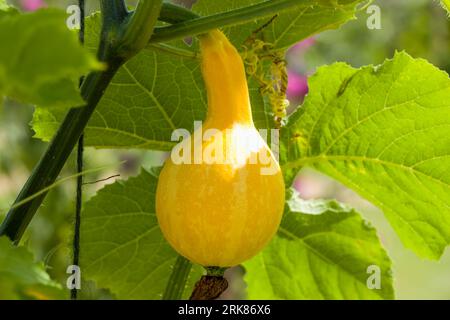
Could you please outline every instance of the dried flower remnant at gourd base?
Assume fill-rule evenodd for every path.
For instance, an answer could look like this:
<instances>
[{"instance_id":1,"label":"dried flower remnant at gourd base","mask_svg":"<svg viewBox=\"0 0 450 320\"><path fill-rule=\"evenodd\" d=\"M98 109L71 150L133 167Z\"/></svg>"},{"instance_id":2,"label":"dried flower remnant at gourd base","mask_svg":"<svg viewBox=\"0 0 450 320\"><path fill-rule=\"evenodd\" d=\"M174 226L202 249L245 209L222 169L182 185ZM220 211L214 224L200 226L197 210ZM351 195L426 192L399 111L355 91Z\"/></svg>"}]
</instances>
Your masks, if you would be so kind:
<instances>
[{"instance_id":1,"label":"dried flower remnant at gourd base","mask_svg":"<svg viewBox=\"0 0 450 320\"><path fill-rule=\"evenodd\" d=\"M208 98L208 112L203 129L217 129L216 134L222 139L212 138L202 144L203 150L209 149L225 151L228 162L220 163L212 163L203 160L199 163L174 163L171 158L167 160L160 175L156 197L156 213L163 234L176 251L193 262L205 266L229 267L239 264L257 254L269 241L278 229L284 207L285 187L280 167L267 145L258 133L253 123L247 82L243 63L239 54L222 32L215 30L200 37L202 56L202 70ZM267 163L245 161L264 151L275 169L271 174L261 174ZM226 146L237 146L243 139L248 139L259 146L259 150L251 150L244 148L224 148L214 142L219 140ZM185 140L194 145L195 139L191 136ZM236 134L226 134L228 128Z\"/></svg>"}]
</instances>

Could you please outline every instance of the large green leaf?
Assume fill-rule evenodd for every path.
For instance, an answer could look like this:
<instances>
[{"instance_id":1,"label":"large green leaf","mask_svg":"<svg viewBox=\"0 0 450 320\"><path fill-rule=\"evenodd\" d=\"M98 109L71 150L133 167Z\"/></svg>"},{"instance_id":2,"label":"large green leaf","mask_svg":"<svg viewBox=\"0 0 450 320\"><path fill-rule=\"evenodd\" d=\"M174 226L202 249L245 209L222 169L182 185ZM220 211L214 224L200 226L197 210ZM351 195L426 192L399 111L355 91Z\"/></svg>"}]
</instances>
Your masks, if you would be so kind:
<instances>
[{"instance_id":1,"label":"large green leaf","mask_svg":"<svg viewBox=\"0 0 450 320\"><path fill-rule=\"evenodd\" d=\"M76 33L67 29L66 22L67 16L64 11L55 9L43 9L35 12L23 14L4 13L0 15L0 42L2 46L0 53L0 96L6 95L26 103L37 104L47 107L68 107L79 106L83 104L78 88L78 79L84 74L91 70L102 67L91 54L79 44Z\"/></svg>"},{"instance_id":2,"label":"large green leaf","mask_svg":"<svg viewBox=\"0 0 450 320\"><path fill-rule=\"evenodd\" d=\"M155 176L143 169L141 174L124 182L118 181L100 190L98 194L86 203L82 214L81 241L82 250L80 266L86 279L94 280L100 288L109 288L119 299L161 299L176 259L177 255L163 237L157 222L154 204L157 180ZM193 281L197 281L201 271L196 265L191 272L185 295L191 292Z\"/></svg>"},{"instance_id":3,"label":"large green leaf","mask_svg":"<svg viewBox=\"0 0 450 320\"><path fill-rule=\"evenodd\" d=\"M123 66L115 76L97 107L85 131L86 145L104 148L144 148L162 150L170 150L174 143L170 141L171 133L177 128L193 129L194 120L200 120L204 118L205 105L202 84L197 61L182 58L150 51L144 51ZM50 140L65 114L57 110L46 110L38 107L33 120L33 127L36 132L36 136L45 140Z\"/></svg>"},{"instance_id":4,"label":"large green leaf","mask_svg":"<svg viewBox=\"0 0 450 320\"><path fill-rule=\"evenodd\" d=\"M421 59L414 59L405 53L397 53L394 58L377 67L370 66L359 69L340 63L321 68L309 81L310 92L303 105L289 120L287 128L281 133L283 141L282 154L283 167L290 181L301 166L310 166L331 176L353 189L382 209L404 244L423 257L438 259L450 241L450 81L447 74Z\"/></svg>"},{"instance_id":5,"label":"large green leaf","mask_svg":"<svg viewBox=\"0 0 450 320\"><path fill-rule=\"evenodd\" d=\"M49 275L46 272L43 264L39 262L35 262L33 255L24 247L15 247L7 237L0 237L0 300L5 299L59 299L63 297L63 291L60 285L50 279Z\"/></svg>"},{"instance_id":6,"label":"large green leaf","mask_svg":"<svg viewBox=\"0 0 450 320\"><path fill-rule=\"evenodd\" d=\"M262 31L262 36L265 41L274 44L276 49L281 49L286 48L301 40L323 31L336 28L348 21L354 18L356 5L365 1L359 0L298 0L298 6L282 11L274 21L266 28ZM224 0L220 1L212 0L199 0L193 7L194 11L202 15L209 15L251 5L266 1L264 0ZM273 16L269 16L250 23L230 27L225 30L232 41L239 49L248 37L256 30L267 22ZM271 2L275 2L279 0L271 0Z\"/></svg>"},{"instance_id":7,"label":"large green leaf","mask_svg":"<svg viewBox=\"0 0 450 320\"><path fill-rule=\"evenodd\" d=\"M132 59L120 69L112 81L98 105L85 131L86 144L100 148L142 148L160 150L170 150L174 144L171 140L172 132L178 128L193 129L195 121L204 120L206 112L206 96L198 59L157 50L145 50ZM66 113L60 110L37 108L33 120L33 127L37 137L46 141L50 140ZM257 84L252 80L249 85L255 123L260 129L273 125L273 121L262 98ZM97 14L87 20L86 46L91 50L97 47L100 25ZM172 46L187 50L192 50L183 41L173 42Z\"/></svg>"},{"instance_id":8,"label":"large green leaf","mask_svg":"<svg viewBox=\"0 0 450 320\"><path fill-rule=\"evenodd\" d=\"M248 285L247 291L249 299L394 299L391 271L391 263L385 251L378 240L375 230L354 211L335 201L313 200L308 201L300 199L296 193L288 202L287 209L277 236L271 242L259 255L244 264L246 271L245 279ZM369 289L367 283L374 284L370 278L373 274L372 268L379 268L380 287Z\"/></svg>"}]
</instances>

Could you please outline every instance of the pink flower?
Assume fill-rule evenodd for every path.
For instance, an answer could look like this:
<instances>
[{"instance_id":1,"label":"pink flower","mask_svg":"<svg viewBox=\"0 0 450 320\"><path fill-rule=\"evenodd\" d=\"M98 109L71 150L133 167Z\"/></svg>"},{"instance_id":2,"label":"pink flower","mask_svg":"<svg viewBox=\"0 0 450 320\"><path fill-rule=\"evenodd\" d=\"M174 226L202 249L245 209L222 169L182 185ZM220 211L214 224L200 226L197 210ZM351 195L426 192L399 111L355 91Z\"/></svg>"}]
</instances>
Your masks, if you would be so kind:
<instances>
[{"instance_id":1,"label":"pink flower","mask_svg":"<svg viewBox=\"0 0 450 320\"><path fill-rule=\"evenodd\" d=\"M315 44L315 39L311 37L297 43L293 46L292 47L293 50L304 50L310 47L314 44Z\"/></svg>"},{"instance_id":2,"label":"pink flower","mask_svg":"<svg viewBox=\"0 0 450 320\"><path fill-rule=\"evenodd\" d=\"M289 70L288 73L288 79L287 98L290 100L295 100L301 98L303 98L308 92L307 77L303 75L297 73L293 71Z\"/></svg>"},{"instance_id":3,"label":"pink flower","mask_svg":"<svg viewBox=\"0 0 450 320\"><path fill-rule=\"evenodd\" d=\"M293 186L303 199L310 199L321 198L325 196L324 192L327 188L327 184L322 181L316 177L312 176L305 175L301 175L294 180Z\"/></svg>"},{"instance_id":4,"label":"pink flower","mask_svg":"<svg viewBox=\"0 0 450 320\"><path fill-rule=\"evenodd\" d=\"M40 8L45 6L45 4L43 0L21 0L21 4L23 9L26 11L34 11Z\"/></svg>"}]
</instances>

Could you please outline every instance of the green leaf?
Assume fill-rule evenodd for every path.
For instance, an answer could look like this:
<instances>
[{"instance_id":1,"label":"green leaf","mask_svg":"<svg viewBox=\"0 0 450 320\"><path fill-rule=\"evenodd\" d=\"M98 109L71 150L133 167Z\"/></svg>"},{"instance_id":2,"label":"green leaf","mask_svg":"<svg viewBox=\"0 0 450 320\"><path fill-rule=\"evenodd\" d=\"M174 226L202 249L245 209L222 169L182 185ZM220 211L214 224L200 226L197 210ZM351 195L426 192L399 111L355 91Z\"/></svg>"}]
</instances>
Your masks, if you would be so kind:
<instances>
[{"instance_id":1,"label":"green leaf","mask_svg":"<svg viewBox=\"0 0 450 320\"><path fill-rule=\"evenodd\" d=\"M203 88L198 61L187 59L153 51L144 51L129 61L118 71L98 105L85 131L86 145L102 148L143 148L161 150L170 150L174 144L170 139L172 132L177 128L193 129L194 120L200 120L204 118L206 104L204 100ZM36 132L36 136L46 141L50 139L64 117L64 113L57 110L45 110L38 107L33 120L33 127Z\"/></svg>"},{"instance_id":2,"label":"green leaf","mask_svg":"<svg viewBox=\"0 0 450 320\"><path fill-rule=\"evenodd\" d=\"M441 0L440 2L442 6L446 11L449 16L450 14L450 0Z\"/></svg>"},{"instance_id":3,"label":"green leaf","mask_svg":"<svg viewBox=\"0 0 450 320\"><path fill-rule=\"evenodd\" d=\"M290 117L287 127L281 134L283 144L281 151L283 166L289 181L302 166L310 166L340 181L382 209L404 244L422 257L438 259L450 241L450 82L448 75L422 59L414 59L405 53L397 53L394 58L377 67L370 66L359 69L340 63L321 68L309 81L310 92L301 108Z\"/></svg>"},{"instance_id":4,"label":"green leaf","mask_svg":"<svg viewBox=\"0 0 450 320\"><path fill-rule=\"evenodd\" d=\"M83 104L78 88L79 78L87 72L101 67L100 63L79 44L76 33L67 29L66 20L67 16L64 11L55 9L43 9L32 13L20 14L0 14L0 42L2 46L0 53L0 96L5 95L19 100L26 103L37 104L46 107L70 107L79 106Z\"/></svg>"},{"instance_id":5,"label":"green leaf","mask_svg":"<svg viewBox=\"0 0 450 320\"><path fill-rule=\"evenodd\" d=\"M62 298L63 291L60 285L50 279L49 275L46 272L43 264L39 262L35 262L33 255L24 247L15 247L7 237L0 237L0 299L58 299Z\"/></svg>"},{"instance_id":6,"label":"green leaf","mask_svg":"<svg viewBox=\"0 0 450 320\"><path fill-rule=\"evenodd\" d=\"M4 16L14 14L19 12L13 7L7 4L6 0L0 0L0 18L1 20L3 15L6 15Z\"/></svg>"},{"instance_id":7,"label":"green leaf","mask_svg":"<svg viewBox=\"0 0 450 320\"><path fill-rule=\"evenodd\" d=\"M298 6L286 10L280 13L278 17L266 28L262 31L262 37L266 42L274 44L276 49L281 49L289 47L297 42L320 32L330 29L335 29L349 20L353 19L356 9L357 4L363 2L362 0L299 0ZM220 1L212 0L200 0L193 6L193 10L201 15L210 15L259 3L266 0L224 0ZM269 17L241 25L233 26L225 29L225 31L237 48L241 48L247 38L256 30L272 18L270 15Z\"/></svg>"},{"instance_id":8,"label":"green leaf","mask_svg":"<svg viewBox=\"0 0 450 320\"><path fill-rule=\"evenodd\" d=\"M82 213L81 240L82 251L80 264L85 278L96 282L99 287L110 289L119 299L160 299L168 282L177 254L170 246L163 237L156 219L154 202L157 182L157 178L143 169L141 174L124 182L118 181L100 190L96 196L86 203ZM196 265L191 272L185 295L190 293L194 281L198 280L201 270Z\"/></svg>"},{"instance_id":9,"label":"green leaf","mask_svg":"<svg viewBox=\"0 0 450 320\"><path fill-rule=\"evenodd\" d=\"M129 61L118 71L98 105L85 130L85 137L86 145L101 148L141 148L168 151L176 144L171 139L172 132L179 127L192 131L194 127L194 121L204 120L206 113L206 95L200 68L200 61L195 58L177 55L156 50L145 50ZM63 110L36 108L32 124L36 137L46 141L50 140L65 115ZM258 86L255 81L250 81L250 90L253 113L255 124L260 128L266 128L274 122L261 96ZM96 48L100 29L99 17L95 15L86 20L86 47L90 49ZM193 50L181 41L170 44L174 47L185 50ZM195 43L193 49L197 47Z\"/></svg>"},{"instance_id":10,"label":"green leaf","mask_svg":"<svg viewBox=\"0 0 450 320\"><path fill-rule=\"evenodd\" d=\"M391 272L391 263L385 251L377 238L376 231L353 210L335 201L313 200L302 200L295 193L288 203L287 210L277 235L267 247L257 256L244 264L246 271L245 279L248 285L248 298L253 299L393 299L394 295ZM378 266L380 273L380 288L369 289L367 283L374 284L369 277L374 273L368 266Z\"/></svg>"}]
</instances>

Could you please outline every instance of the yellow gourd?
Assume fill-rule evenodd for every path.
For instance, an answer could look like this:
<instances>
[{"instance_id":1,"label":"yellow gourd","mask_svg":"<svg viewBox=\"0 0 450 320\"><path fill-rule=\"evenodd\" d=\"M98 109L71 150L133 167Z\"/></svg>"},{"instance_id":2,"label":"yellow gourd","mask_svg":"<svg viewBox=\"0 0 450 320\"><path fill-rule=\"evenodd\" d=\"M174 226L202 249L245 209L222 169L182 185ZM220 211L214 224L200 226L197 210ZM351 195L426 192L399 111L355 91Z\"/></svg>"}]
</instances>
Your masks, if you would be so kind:
<instances>
[{"instance_id":1,"label":"yellow gourd","mask_svg":"<svg viewBox=\"0 0 450 320\"><path fill-rule=\"evenodd\" d=\"M193 262L205 266L229 267L239 264L257 254L269 241L278 229L284 207L285 187L280 168L272 153L253 125L247 82L243 63L239 53L220 30L214 30L200 37L202 60L202 72L207 91L208 105L207 117L204 123L175 147L160 173L156 196L156 214L163 234L176 251Z\"/></svg>"}]
</instances>

